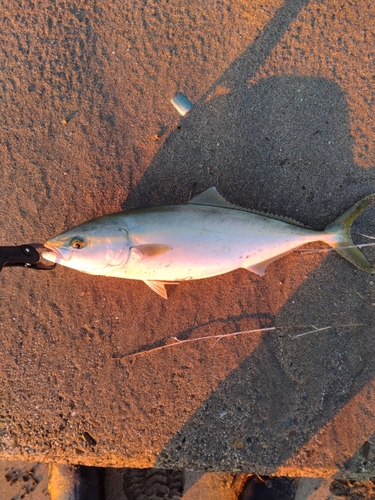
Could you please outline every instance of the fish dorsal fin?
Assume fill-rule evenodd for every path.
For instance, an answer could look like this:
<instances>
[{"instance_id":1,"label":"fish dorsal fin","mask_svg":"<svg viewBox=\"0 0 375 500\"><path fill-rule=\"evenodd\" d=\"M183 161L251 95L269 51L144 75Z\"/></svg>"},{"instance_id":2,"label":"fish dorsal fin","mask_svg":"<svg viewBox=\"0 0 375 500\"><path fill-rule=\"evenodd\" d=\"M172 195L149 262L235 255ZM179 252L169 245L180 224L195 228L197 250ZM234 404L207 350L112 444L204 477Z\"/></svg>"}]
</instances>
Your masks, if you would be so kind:
<instances>
[{"instance_id":1,"label":"fish dorsal fin","mask_svg":"<svg viewBox=\"0 0 375 500\"><path fill-rule=\"evenodd\" d=\"M188 203L191 204L203 205L223 207L230 208L237 208L229 202L222 197L218 192L215 187L211 187L200 194L191 199Z\"/></svg>"},{"instance_id":2,"label":"fish dorsal fin","mask_svg":"<svg viewBox=\"0 0 375 500\"><path fill-rule=\"evenodd\" d=\"M144 280L145 284L149 286L152 290L160 296L165 299L167 299L167 292L165 288L166 283L167 284L178 284L178 282L174 282L156 281Z\"/></svg>"},{"instance_id":3,"label":"fish dorsal fin","mask_svg":"<svg viewBox=\"0 0 375 500\"><path fill-rule=\"evenodd\" d=\"M191 199L188 203L191 204L214 206L228 208L232 209L239 210L274 219L308 229L310 229L306 225L287 217L282 216L278 216L260 211L247 209L229 202L222 196L218 192L215 187L211 187L200 194Z\"/></svg>"},{"instance_id":4,"label":"fish dorsal fin","mask_svg":"<svg viewBox=\"0 0 375 500\"><path fill-rule=\"evenodd\" d=\"M144 245L140 245L132 247L131 246L131 250L132 250L141 257L147 257L149 258L156 257L165 253L173 249L169 246L168 245L158 244L142 244Z\"/></svg>"}]
</instances>

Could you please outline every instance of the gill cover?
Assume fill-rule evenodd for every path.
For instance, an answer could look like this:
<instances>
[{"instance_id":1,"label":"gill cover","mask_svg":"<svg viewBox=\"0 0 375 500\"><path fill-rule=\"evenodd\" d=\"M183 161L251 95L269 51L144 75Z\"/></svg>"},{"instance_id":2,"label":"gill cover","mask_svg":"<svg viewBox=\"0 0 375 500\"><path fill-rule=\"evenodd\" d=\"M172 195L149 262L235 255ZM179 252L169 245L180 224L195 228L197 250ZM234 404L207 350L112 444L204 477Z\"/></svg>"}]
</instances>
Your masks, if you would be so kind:
<instances>
[{"instance_id":1,"label":"gill cover","mask_svg":"<svg viewBox=\"0 0 375 500\"><path fill-rule=\"evenodd\" d=\"M44 258L50 261L88 274L109 275L125 265L129 258L130 254L129 235L127 230L122 226L117 218L109 216L105 216L92 221L86 222L48 240L45 245L51 252L43 254Z\"/></svg>"}]
</instances>

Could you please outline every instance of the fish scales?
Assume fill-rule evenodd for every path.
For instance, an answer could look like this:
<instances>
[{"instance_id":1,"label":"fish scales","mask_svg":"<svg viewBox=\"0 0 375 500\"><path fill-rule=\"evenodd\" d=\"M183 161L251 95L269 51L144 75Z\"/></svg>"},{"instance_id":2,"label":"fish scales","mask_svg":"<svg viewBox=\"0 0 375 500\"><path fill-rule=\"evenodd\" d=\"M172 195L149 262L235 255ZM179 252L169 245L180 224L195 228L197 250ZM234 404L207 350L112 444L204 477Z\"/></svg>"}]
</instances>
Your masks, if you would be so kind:
<instances>
[{"instance_id":1,"label":"fish scales","mask_svg":"<svg viewBox=\"0 0 375 500\"><path fill-rule=\"evenodd\" d=\"M313 231L255 214L228 208L199 206L199 205L180 205L168 207L160 207L150 212L139 213L135 212L120 216L129 233L129 245L131 249L129 259L124 267L109 272L111 276L135 279L180 281L184 280L205 278L228 272L241 267L246 268L289 251L305 243L319 240L322 236ZM170 250L155 256L145 256L137 252L137 246L158 244L168 246Z\"/></svg>"}]
</instances>

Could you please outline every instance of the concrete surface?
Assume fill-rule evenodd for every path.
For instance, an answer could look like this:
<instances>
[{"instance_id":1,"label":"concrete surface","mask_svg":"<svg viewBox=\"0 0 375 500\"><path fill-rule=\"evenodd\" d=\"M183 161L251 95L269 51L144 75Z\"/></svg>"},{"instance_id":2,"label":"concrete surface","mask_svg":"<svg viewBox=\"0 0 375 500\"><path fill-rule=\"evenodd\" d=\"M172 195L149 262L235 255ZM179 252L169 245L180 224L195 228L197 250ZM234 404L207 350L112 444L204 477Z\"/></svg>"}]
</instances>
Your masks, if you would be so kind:
<instances>
[{"instance_id":1,"label":"concrete surface","mask_svg":"<svg viewBox=\"0 0 375 500\"><path fill-rule=\"evenodd\" d=\"M44 240L77 223L124 208L183 201L213 185L229 200L247 207L292 217L317 229L325 226L361 197L375 191L374 160L374 2L366 0L356 2L291 0L215 2L170 1L42 2L4 0L1 11L0 136L2 245ZM6 268L1 274L0 456L5 459L70 462L101 466L182 468L245 473L366 478L373 476L375 461L375 398L374 331L375 277L363 273L334 253L293 253L270 266L264 279L244 271L173 287L165 302L140 282L88 276L63 268L48 273ZM217 343L202 341L135 357L128 355L163 344L170 336L184 339L273 326L279 330L224 339ZM374 212L372 205L353 229L356 242L369 242L360 234L375 235ZM180 118L169 101L178 91L184 93L196 104L186 118ZM327 327L322 331L293 339L296 334ZM375 262L375 251L370 248L365 253Z\"/></svg>"}]
</instances>

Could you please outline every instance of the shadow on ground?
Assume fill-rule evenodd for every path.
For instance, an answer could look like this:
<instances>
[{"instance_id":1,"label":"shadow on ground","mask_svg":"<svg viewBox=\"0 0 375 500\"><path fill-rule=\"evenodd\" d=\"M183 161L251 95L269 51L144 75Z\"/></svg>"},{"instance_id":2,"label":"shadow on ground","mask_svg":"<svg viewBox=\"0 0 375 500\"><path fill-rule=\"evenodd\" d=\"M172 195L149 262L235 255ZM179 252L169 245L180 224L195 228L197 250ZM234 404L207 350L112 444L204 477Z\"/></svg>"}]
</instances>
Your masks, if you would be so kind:
<instances>
[{"instance_id":1,"label":"shadow on ground","mask_svg":"<svg viewBox=\"0 0 375 500\"><path fill-rule=\"evenodd\" d=\"M296 254L271 265L264 280L257 280L255 304L261 297L269 306L268 324L284 327L264 336L258 348L227 377L168 443L158 457L157 466L197 467L222 468L263 473L274 472L337 414L375 375L372 361L375 347L372 341L374 295L371 278L332 253L324 260L310 264L311 255ZM216 186L220 193L230 201L246 207L293 218L316 229L321 229L360 198L375 190L375 183L371 173L354 164L345 95L335 83L326 79L289 76L269 78L249 87L245 84L270 51L275 40L270 34L280 20L281 9L262 34L262 41L253 43L215 84L169 136L142 179L125 203L124 208L183 201L211 186ZM287 281L292 264L295 273L304 275L303 283L281 296L279 290ZM373 218L367 214L354 228L354 233L374 234ZM328 331L292 340L291 336L301 332L301 324L308 329L330 327ZM344 460L336 465L345 469ZM358 451L349 447L348 454ZM256 304L251 314L257 314ZM259 315L259 325L265 319ZM242 287L237 294L246 293ZM357 241L366 241L357 235Z\"/></svg>"},{"instance_id":2,"label":"shadow on ground","mask_svg":"<svg viewBox=\"0 0 375 500\"><path fill-rule=\"evenodd\" d=\"M371 361L375 348L371 338L373 319L373 292L371 278L332 253L315 269L309 269L309 256L296 252L293 265L308 277L279 310L276 303L272 309L278 311L268 324L291 328L265 335L261 344L218 388L180 430L159 455L157 466L208 466L218 470L221 463L246 471L273 472L334 416L375 374ZM291 217L319 230L360 198L375 190L375 184L369 173L353 164L345 97L336 83L319 78L279 77L265 80L250 88L242 88L200 103L168 138L142 180L126 202L126 207L184 200L213 185L230 201L246 207ZM267 295L271 304L277 300L272 292L276 280L288 270L286 259L270 266L267 278L257 291ZM328 332L293 340L289 336L301 332L292 326L331 327ZM354 233L374 233L369 214L354 227ZM269 464L265 471L259 469L260 464Z\"/></svg>"}]
</instances>

